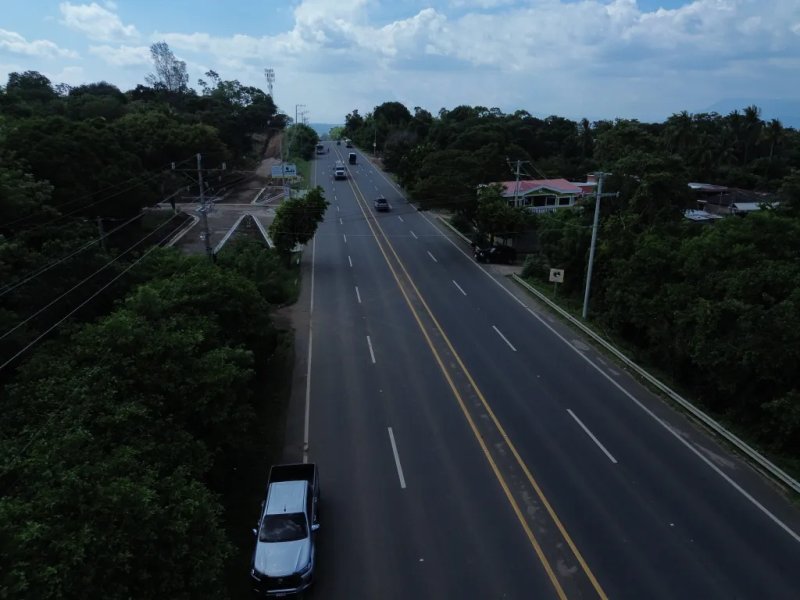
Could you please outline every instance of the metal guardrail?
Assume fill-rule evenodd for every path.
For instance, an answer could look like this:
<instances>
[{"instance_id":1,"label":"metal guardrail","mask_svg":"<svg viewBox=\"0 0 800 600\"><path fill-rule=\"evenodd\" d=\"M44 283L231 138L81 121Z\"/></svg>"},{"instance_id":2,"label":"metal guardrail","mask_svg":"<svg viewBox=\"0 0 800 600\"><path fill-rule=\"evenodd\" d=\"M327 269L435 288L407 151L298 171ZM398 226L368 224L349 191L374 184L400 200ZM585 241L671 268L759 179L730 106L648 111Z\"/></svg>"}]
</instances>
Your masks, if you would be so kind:
<instances>
[{"instance_id":1,"label":"metal guardrail","mask_svg":"<svg viewBox=\"0 0 800 600\"><path fill-rule=\"evenodd\" d=\"M629 358L619 350L579 320L560 307L517 275L513 274L512 279L529 291L594 340L629 368L683 408L688 413L703 425L723 438L735 447L775 479L800 494L800 483L740 438L728 430L706 413L687 400Z\"/></svg>"},{"instance_id":2,"label":"metal guardrail","mask_svg":"<svg viewBox=\"0 0 800 600\"><path fill-rule=\"evenodd\" d=\"M696 420L704 426L723 438L762 469L774 479L790 488L800 494L800 483L795 479L740 438L725 428L709 415L687 400L633 361L602 337L530 285L517 275L513 274L512 279L554 310L613 355L621 362L680 406ZM442 217L438 215L439 220L469 244L469 239Z\"/></svg>"}]
</instances>

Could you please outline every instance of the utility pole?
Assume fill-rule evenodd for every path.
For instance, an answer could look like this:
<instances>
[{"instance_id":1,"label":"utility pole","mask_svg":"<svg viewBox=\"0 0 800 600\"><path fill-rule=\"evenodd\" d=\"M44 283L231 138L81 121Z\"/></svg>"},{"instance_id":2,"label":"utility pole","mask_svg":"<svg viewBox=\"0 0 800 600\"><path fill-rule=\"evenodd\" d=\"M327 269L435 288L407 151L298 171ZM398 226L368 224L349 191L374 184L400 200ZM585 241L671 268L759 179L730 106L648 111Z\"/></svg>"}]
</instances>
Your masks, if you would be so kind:
<instances>
[{"instance_id":1,"label":"utility pole","mask_svg":"<svg viewBox=\"0 0 800 600\"><path fill-rule=\"evenodd\" d=\"M603 197L602 188L604 177L608 174L603 172L594 173L598 179L595 208L589 258L587 272L583 307L582 312L582 317L585 321L587 317L592 273L599 219L601 198ZM609 193L604 196L618 196L618 193Z\"/></svg>"},{"instance_id":2,"label":"utility pole","mask_svg":"<svg viewBox=\"0 0 800 600\"><path fill-rule=\"evenodd\" d=\"M210 242L210 234L208 222L208 215L209 207L205 199L201 159L201 154L197 153L197 167L199 190L200 211L203 217L205 250L208 257L212 259L212 250Z\"/></svg>"},{"instance_id":3,"label":"utility pole","mask_svg":"<svg viewBox=\"0 0 800 600\"><path fill-rule=\"evenodd\" d=\"M530 161L516 160L515 178L514 201L514 206L518 207L520 203L519 198L519 191L520 183L521 169L521 165ZM507 156L506 161L510 169L511 167L509 158Z\"/></svg>"},{"instance_id":4,"label":"utility pole","mask_svg":"<svg viewBox=\"0 0 800 600\"><path fill-rule=\"evenodd\" d=\"M517 159L516 172L515 190L514 199L514 206L519 208L519 187L520 175L521 161Z\"/></svg>"},{"instance_id":5,"label":"utility pole","mask_svg":"<svg viewBox=\"0 0 800 600\"><path fill-rule=\"evenodd\" d=\"M198 200L199 206L196 210L202 215L203 225L203 232L205 252L209 258L213 259L213 249L211 245L208 215L213 209L213 203L217 198L214 196L207 196L205 192L205 185L202 166L202 157L199 152L196 156L197 163L196 168L196 174L199 191ZM188 178L193 178L190 174L195 174L195 169L176 169L173 162L171 170L176 171L184 172ZM223 161L221 168L214 170L221 171L226 171L226 165ZM190 191L190 186L186 186L186 191ZM177 192L171 198L173 198Z\"/></svg>"},{"instance_id":6,"label":"utility pole","mask_svg":"<svg viewBox=\"0 0 800 600\"><path fill-rule=\"evenodd\" d=\"M294 129L298 124L298 108L306 106L303 104L295 104L295 119L292 128L290 129L291 135L289 142L288 154L291 156L292 146L297 133Z\"/></svg>"},{"instance_id":7,"label":"utility pole","mask_svg":"<svg viewBox=\"0 0 800 600\"><path fill-rule=\"evenodd\" d=\"M273 87L275 79L275 74L274 69L270 68L266 68L264 70L270 96L274 103Z\"/></svg>"}]
</instances>

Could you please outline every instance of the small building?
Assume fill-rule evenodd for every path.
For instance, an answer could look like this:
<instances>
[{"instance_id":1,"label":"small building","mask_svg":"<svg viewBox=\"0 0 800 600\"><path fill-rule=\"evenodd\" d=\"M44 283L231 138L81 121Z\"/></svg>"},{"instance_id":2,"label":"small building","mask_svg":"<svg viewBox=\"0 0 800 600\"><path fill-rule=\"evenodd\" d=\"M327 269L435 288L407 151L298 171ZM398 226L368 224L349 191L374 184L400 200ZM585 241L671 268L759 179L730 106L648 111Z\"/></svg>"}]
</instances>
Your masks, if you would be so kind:
<instances>
[{"instance_id":1,"label":"small building","mask_svg":"<svg viewBox=\"0 0 800 600\"><path fill-rule=\"evenodd\" d=\"M760 210L766 207L775 207L779 205L771 194L704 183L690 182L688 187L696 194L697 206L699 210L710 214L723 216L734 215L741 215Z\"/></svg>"},{"instance_id":2,"label":"small building","mask_svg":"<svg viewBox=\"0 0 800 600\"><path fill-rule=\"evenodd\" d=\"M507 199L511 206L523 207L535 213L553 212L561 208L574 207L577 200L585 194L584 190L580 185L591 186L591 182L580 184L572 183L561 177L560 179L527 180L498 182L501 187L502 196Z\"/></svg>"},{"instance_id":3,"label":"small building","mask_svg":"<svg viewBox=\"0 0 800 600\"><path fill-rule=\"evenodd\" d=\"M722 215L710 213L704 210L688 209L683 212L685 218L691 221L696 222L710 223L716 220L724 218Z\"/></svg>"}]
</instances>

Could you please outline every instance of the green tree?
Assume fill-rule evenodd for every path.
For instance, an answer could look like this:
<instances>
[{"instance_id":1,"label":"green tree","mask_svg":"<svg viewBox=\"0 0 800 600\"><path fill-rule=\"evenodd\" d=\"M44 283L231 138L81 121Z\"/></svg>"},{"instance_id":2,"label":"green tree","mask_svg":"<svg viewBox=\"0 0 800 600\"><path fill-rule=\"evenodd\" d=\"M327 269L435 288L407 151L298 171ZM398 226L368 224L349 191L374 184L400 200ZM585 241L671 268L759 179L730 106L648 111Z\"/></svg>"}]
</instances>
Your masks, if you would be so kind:
<instances>
[{"instance_id":1,"label":"green tree","mask_svg":"<svg viewBox=\"0 0 800 600\"><path fill-rule=\"evenodd\" d=\"M255 283L262 297L269 303L273 305L279 305L289 302L294 299L294 288L291 283L293 276L278 253L265 247L264 244L246 238L242 238L225 247L219 256L218 265L230 268Z\"/></svg>"},{"instance_id":2,"label":"green tree","mask_svg":"<svg viewBox=\"0 0 800 600\"><path fill-rule=\"evenodd\" d=\"M532 221L532 216L523 208L510 206L507 199L502 197L500 185L490 185L479 188L475 221L479 234L488 235L490 243L494 243L495 237L508 238L513 238L525 231Z\"/></svg>"},{"instance_id":3,"label":"green tree","mask_svg":"<svg viewBox=\"0 0 800 600\"><path fill-rule=\"evenodd\" d=\"M277 250L287 260L291 253L298 244L304 244L312 238L319 223L323 220L325 212L329 203L325 200L322 188L318 186L311 190L302 198L293 198L286 200L277 208L275 217L269 229L270 235Z\"/></svg>"},{"instance_id":4,"label":"green tree","mask_svg":"<svg viewBox=\"0 0 800 600\"><path fill-rule=\"evenodd\" d=\"M153 87L165 89L167 91L175 93L182 93L187 91L189 78L185 62L177 59L169 47L167 43L162 41L152 44L150 48L151 55L154 65L155 72L146 76L147 83Z\"/></svg>"},{"instance_id":5,"label":"green tree","mask_svg":"<svg viewBox=\"0 0 800 600\"><path fill-rule=\"evenodd\" d=\"M287 130L290 156L298 156L305 160L309 160L313 157L316 145L319 141L318 135L314 129L304 124L294 124Z\"/></svg>"}]
</instances>

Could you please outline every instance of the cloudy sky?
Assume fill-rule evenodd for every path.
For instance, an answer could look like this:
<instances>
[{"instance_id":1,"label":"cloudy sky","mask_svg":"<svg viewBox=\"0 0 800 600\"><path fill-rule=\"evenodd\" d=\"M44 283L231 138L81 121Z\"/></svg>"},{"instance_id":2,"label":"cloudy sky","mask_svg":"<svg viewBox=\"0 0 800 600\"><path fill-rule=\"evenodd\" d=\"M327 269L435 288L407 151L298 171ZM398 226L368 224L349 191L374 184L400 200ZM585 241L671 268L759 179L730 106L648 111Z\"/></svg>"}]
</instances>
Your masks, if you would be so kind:
<instances>
[{"instance_id":1,"label":"cloudy sky","mask_svg":"<svg viewBox=\"0 0 800 600\"><path fill-rule=\"evenodd\" d=\"M100 0L90 3L49 0L0 0L0 82L12 71L38 70L57 83L78 84L106 80L126 90L142 82L152 68L148 45L165 40L179 58L187 62L192 86L210 68L224 77L266 89L264 68L275 70L274 96L281 109L293 116L296 104L305 104L310 122L338 123L355 107L363 114L384 101L399 100L411 109L418 105L433 112L463 104L497 107L508 113L522 108L536 115L598 118L631 117L655 121L684 109L697 113L725 99L800 100L800 0L339 0Z\"/></svg>"}]
</instances>

